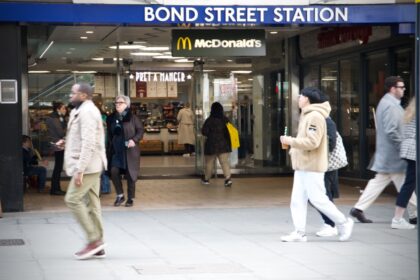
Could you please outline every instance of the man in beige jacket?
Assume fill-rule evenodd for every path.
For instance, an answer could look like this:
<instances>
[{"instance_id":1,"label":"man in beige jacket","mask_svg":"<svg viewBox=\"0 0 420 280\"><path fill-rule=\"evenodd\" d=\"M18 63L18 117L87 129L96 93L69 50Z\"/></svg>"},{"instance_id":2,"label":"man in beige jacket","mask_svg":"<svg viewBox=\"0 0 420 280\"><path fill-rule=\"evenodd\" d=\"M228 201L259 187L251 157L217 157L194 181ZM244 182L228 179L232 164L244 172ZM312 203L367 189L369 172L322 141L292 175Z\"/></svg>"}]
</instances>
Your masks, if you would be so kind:
<instances>
[{"instance_id":1,"label":"man in beige jacket","mask_svg":"<svg viewBox=\"0 0 420 280\"><path fill-rule=\"evenodd\" d=\"M354 223L351 218L346 218L329 199L326 193L324 181L324 174L327 170L328 166L328 150L326 124L326 117L328 117L331 110L329 102L321 103L323 93L316 88L311 87L303 89L299 97L299 108L302 110L299 122L297 137L283 136L279 137L281 142L291 147L290 153L293 169L295 170L291 202L291 210L295 231L286 236L282 236L281 240L285 242L306 242L307 238L305 233L306 229L306 221L308 200L320 211L333 221L337 226L340 241L345 241L349 239L351 235Z\"/></svg>"},{"instance_id":2,"label":"man in beige jacket","mask_svg":"<svg viewBox=\"0 0 420 280\"><path fill-rule=\"evenodd\" d=\"M74 254L75 258L83 260L94 256L99 257L105 257L103 237L103 230L101 214L101 207L99 198L100 184L100 174L106 168L107 162L105 151L104 131L100 112L91 100L92 96L92 88L87 84L80 83L73 85L70 100L75 107L71 112L68 124L65 142L61 140L56 144L59 146L65 146L65 169L67 174L72 177L65 197L65 201L67 205L71 210L87 235L88 243L85 248Z\"/></svg>"}]
</instances>

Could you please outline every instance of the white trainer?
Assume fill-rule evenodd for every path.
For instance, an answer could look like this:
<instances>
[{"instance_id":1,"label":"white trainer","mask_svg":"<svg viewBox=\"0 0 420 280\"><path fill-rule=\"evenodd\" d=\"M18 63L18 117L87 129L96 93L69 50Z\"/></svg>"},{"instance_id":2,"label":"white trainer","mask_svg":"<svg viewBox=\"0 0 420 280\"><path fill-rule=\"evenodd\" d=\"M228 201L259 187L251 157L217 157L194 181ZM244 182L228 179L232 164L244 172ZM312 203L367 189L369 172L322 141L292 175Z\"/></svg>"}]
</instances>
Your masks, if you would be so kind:
<instances>
[{"instance_id":1,"label":"white trainer","mask_svg":"<svg viewBox=\"0 0 420 280\"><path fill-rule=\"evenodd\" d=\"M333 227L327 224L324 224L318 232L316 232L316 235L320 237L328 237L337 236L338 234L337 228L335 227Z\"/></svg>"},{"instance_id":2,"label":"white trainer","mask_svg":"<svg viewBox=\"0 0 420 280\"><path fill-rule=\"evenodd\" d=\"M347 218L347 222L344 223L340 225L337 225L337 228L339 237L339 241L346 241L350 239L352 232L354 224L354 223L353 219L349 218Z\"/></svg>"},{"instance_id":3,"label":"white trainer","mask_svg":"<svg viewBox=\"0 0 420 280\"><path fill-rule=\"evenodd\" d=\"M402 218L398 220L394 218L392 220L391 228L394 229L415 229L415 226L409 223L403 218Z\"/></svg>"},{"instance_id":4,"label":"white trainer","mask_svg":"<svg viewBox=\"0 0 420 280\"><path fill-rule=\"evenodd\" d=\"M282 236L281 239L284 242L305 242L307 241L307 237L304 232L293 231L288 235Z\"/></svg>"}]
</instances>

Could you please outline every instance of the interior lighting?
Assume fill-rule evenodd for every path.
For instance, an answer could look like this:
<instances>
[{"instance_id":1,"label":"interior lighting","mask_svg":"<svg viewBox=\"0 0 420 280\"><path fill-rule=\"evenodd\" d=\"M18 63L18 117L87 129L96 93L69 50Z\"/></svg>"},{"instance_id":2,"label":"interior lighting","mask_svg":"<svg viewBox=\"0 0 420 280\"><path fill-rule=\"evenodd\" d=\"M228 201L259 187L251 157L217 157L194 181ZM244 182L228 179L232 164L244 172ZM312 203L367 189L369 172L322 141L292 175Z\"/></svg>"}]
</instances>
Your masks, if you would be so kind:
<instances>
[{"instance_id":1,"label":"interior lighting","mask_svg":"<svg viewBox=\"0 0 420 280\"><path fill-rule=\"evenodd\" d=\"M272 31L269 33L274 35L279 33L276 31Z\"/></svg>"},{"instance_id":2,"label":"interior lighting","mask_svg":"<svg viewBox=\"0 0 420 280\"><path fill-rule=\"evenodd\" d=\"M58 69L54 71L58 72L67 72L71 70L68 69Z\"/></svg>"},{"instance_id":3,"label":"interior lighting","mask_svg":"<svg viewBox=\"0 0 420 280\"><path fill-rule=\"evenodd\" d=\"M44 70L31 70L27 72L30 74L39 74L50 73L50 71Z\"/></svg>"},{"instance_id":4,"label":"interior lighting","mask_svg":"<svg viewBox=\"0 0 420 280\"><path fill-rule=\"evenodd\" d=\"M89 38L85 36L81 36L80 39L85 40Z\"/></svg>"},{"instance_id":5,"label":"interior lighting","mask_svg":"<svg viewBox=\"0 0 420 280\"><path fill-rule=\"evenodd\" d=\"M229 62L233 62L233 60L232 59L228 59L225 61Z\"/></svg>"},{"instance_id":6,"label":"interior lighting","mask_svg":"<svg viewBox=\"0 0 420 280\"><path fill-rule=\"evenodd\" d=\"M231 71L231 73L236 74L249 74L253 72L249 70L233 70L235 71Z\"/></svg>"},{"instance_id":7,"label":"interior lighting","mask_svg":"<svg viewBox=\"0 0 420 280\"><path fill-rule=\"evenodd\" d=\"M49 49L54 43L54 41L51 41L50 43L43 52L40 56L39 58L43 58L43 57Z\"/></svg>"},{"instance_id":8,"label":"interior lighting","mask_svg":"<svg viewBox=\"0 0 420 280\"><path fill-rule=\"evenodd\" d=\"M152 58L161 59L180 59L180 57L173 57L170 55L157 55L159 56L155 56Z\"/></svg>"},{"instance_id":9,"label":"interior lighting","mask_svg":"<svg viewBox=\"0 0 420 280\"><path fill-rule=\"evenodd\" d=\"M131 55L140 56L157 56L161 54L162 53L152 52L133 52L135 53L130 53Z\"/></svg>"},{"instance_id":10,"label":"interior lighting","mask_svg":"<svg viewBox=\"0 0 420 280\"><path fill-rule=\"evenodd\" d=\"M141 49L145 46L137 45L120 45L119 48L121 50L128 50ZM117 49L117 46L111 46L108 48L113 49Z\"/></svg>"},{"instance_id":11,"label":"interior lighting","mask_svg":"<svg viewBox=\"0 0 420 280\"><path fill-rule=\"evenodd\" d=\"M72 73L79 74L94 74L98 72L96 71L72 71Z\"/></svg>"},{"instance_id":12,"label":"interior lighting","mask_svg":"<svg viewBox=\"0 0 420 280\"><path fill-rule=\"evenodd\" d=\"M193 62L188 60L189 59L177 59L175 60L174 61L174 62L179 63L184 63Z\"/></svg>"},{"instance_id":13,"label":"interior lighting","mask_svg":"<svg viewBox=\"0 0 420 280\"><path fill-rule=\"evenodd\" d=\"M249 78L248 81L253 81L253 78Z\"/></svg>"},{"instance_id":14,"label":"interior lighting","mask_svg":"<svg viewBox=\"0 0 420 280\"><path fill-rule=\"evenodd\" d=\"M130 74L129 77L130 79L134 79L134 75L132 74Z\"/></svg>"},{"instance_id":15,"label":"interior lighting","mask_svg":"<svg viewBox=\"0 0 420 280\"><path fill-rule=\"evenodd\" d=\"M95 32L93 31L90 30L86 31L86 34L93 34Z\"/></svg>"},{"instance_id":16,"label":"interior lighting","mask_svg":"<svg viewBox=\"0 0 420 280\"><path fill-rule=\"evenodd\" d=\"M192 77L189 73L187 76L188 81L189 80L193 78Z\"/></svg>"},{"instance_id":17,"label":"interior lighting","mask_svg":"<svg viewBox=\"0 0 420 280\"><path fill-rule=\"evenodd\" d=\"M139 49L146 51L168 51L169 49L169 47L147 47L141 46L141 48Z\"/></svg>"}]
</instances>

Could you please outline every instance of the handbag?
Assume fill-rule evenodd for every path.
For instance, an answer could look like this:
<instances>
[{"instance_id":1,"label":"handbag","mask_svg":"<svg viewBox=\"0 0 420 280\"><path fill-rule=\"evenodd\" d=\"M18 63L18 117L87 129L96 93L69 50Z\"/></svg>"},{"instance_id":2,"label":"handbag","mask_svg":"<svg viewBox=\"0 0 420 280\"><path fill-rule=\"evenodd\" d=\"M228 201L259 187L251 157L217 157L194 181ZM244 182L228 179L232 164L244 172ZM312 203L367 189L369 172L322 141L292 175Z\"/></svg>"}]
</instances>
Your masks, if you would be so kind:
<instances>
[{"instance_id":1,"label":"handbag","mask_svg":"<svg viewBox=\"0 0 420 280\"><path fill-rule=\"evenodd\" d=\"M348 162L345 149L343 143L342 139L339 133L337 131L336 145L334 149L329 153L328 160L328 171L338 170L339 169L344 167L348 165Z\"/></svg>"},{"instance_id":2,"label":"handbag","mask_svg":"<svg viewBox=\"0 0 420 280\"><path fill-rule=\"evenodd\" d=\"M234 127L232 123L228 122L227 121L226 126L227 128L230 136L231 144L232 149L236 149L240 147L239 135L238 130Z\"/></svg>"}]
</instances>

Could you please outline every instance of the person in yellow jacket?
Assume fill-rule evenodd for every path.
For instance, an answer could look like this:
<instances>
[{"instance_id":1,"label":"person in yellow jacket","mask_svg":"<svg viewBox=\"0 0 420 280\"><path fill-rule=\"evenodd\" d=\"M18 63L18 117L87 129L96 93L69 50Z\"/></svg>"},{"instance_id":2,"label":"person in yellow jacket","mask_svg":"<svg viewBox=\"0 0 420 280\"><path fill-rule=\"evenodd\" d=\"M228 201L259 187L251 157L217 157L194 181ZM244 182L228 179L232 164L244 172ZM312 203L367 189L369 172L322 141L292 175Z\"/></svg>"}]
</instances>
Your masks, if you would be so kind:
<instances>
[{"instance_id":1,"label":"person in yellow jacket","mask_svg":"<svg viewBox=\"0 0 420 280\"><path fill-rule=\"evenodd\" d=\"M328 164L328 143L325 118L329 116L331 109L329 101L321 103L323 94L318 88L310 87L302 90L300 95L298 104L301 111L297 136L293 137L284 135L280 137L281 143L290 146L290 153L293 169L295 170L292 194L290 207L295 230L288 235L280 237L283 242L306 242L307 238L305 233L306 229L306 221L308 200L320 211L332 220L337 226L340 241L345 241L349 239L351 235L354 223L351 218L346 218L329 199L326 193L324 181L324 174L327 170Z\"/></svg>"}]
</instances>

